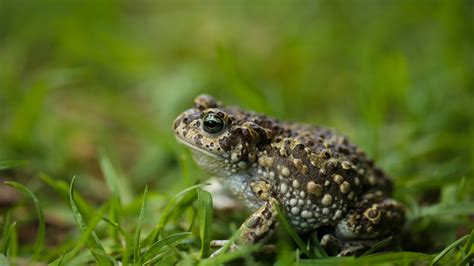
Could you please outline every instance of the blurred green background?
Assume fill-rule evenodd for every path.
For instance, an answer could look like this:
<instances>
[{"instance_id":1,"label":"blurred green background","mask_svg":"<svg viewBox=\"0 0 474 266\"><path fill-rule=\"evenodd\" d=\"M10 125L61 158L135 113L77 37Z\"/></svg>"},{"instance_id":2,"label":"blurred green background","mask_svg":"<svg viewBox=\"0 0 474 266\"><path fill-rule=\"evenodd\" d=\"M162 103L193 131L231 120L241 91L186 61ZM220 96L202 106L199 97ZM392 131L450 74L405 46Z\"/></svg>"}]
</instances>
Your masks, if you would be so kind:
<instances>
[{"instance_id":1,"label":"blurred green background","mask_svg":"<svg viewBox=\"0 0 474 266\"><path fill-rule=\"evenodd\" d=\"M147 183L156 194L170 195L207 177L188 158L187 151L174 140L171 123L178 114L191 106L193 98L201 93L211 94L225 103L237 105L284 119L328 126L348 136L392 176L396 184L396 197L407 204L423 206L444 201L473 200L474 77L474 1L340 1L268 2L166 1L27 1L0 0L0 160L17 159L29 161L25 166L0 173L0 180L16 180L29 186L42 200L48 219L53 220L61 208L68 208L39 177L40 172L68 182L77 175L77 190L94 203L104 201L109 195L99 164L101 154L107 154L118 170L131 199L142 192ZM472 219L452 227L437 243L442 247L472 227ZM29 206L7 198L2 208L24 210L16 212L20 221L32 221L27 212ZM418 250L429 251L433 249L414 246ZM452 198L454 188L457 199Z\"/></svg>"}]
</instances>

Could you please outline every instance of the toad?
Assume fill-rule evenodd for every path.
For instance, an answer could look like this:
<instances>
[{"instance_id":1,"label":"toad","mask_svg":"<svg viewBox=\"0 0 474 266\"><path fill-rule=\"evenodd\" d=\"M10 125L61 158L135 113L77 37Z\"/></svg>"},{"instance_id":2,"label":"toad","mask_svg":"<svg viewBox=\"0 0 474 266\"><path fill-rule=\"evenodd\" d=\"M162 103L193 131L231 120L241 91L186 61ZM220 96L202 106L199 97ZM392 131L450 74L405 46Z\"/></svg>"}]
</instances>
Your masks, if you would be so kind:
<instances>
[{"instance_id":1,"label":"toad","mask_svg":"<svg viewBox=\"0 0 474 266\"><path fill-rule=\"evenodd\" d=\"M174 123L174 131L178 141L190 148L194 159L201 168L218 179L227 190L246 205L253 213L244 221L239 231L239 235L232 245L233 248L268 240L278 225L277 208L281 208L291 226L299 233L306 233L322 228L330 228L329 232L321 238L321 243L325 248L334 247L339 256L356 255L369 248L382 239L395 235L400 231L404 221L404 209L402 205L390 197L392 184L388 176L369 159L364 152L349 142L347 138L323 127L282 121L260 114L232 106L226 106L207 95L201 95L195 99L194 106L178 116Z\"/></svg>"}]
</instances>

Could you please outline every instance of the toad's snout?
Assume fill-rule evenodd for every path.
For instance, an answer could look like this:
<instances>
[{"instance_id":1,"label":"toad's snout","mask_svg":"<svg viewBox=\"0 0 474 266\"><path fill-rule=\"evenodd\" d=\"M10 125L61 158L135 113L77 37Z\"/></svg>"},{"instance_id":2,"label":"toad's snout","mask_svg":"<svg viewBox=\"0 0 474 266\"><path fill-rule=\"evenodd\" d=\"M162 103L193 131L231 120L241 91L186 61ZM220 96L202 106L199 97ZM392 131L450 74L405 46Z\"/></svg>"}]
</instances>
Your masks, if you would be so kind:
<instances>
[{"instance_id":1,"label":"toad's snout","mask_svg":"<svg viewBox=\"0 0 474 266\"><path fill-rule=\"evenodd\" d=\"M173 125L173 129L176 130L182 122L183 114L180 115L174 120Z\"/></svg>"}]
</instances>

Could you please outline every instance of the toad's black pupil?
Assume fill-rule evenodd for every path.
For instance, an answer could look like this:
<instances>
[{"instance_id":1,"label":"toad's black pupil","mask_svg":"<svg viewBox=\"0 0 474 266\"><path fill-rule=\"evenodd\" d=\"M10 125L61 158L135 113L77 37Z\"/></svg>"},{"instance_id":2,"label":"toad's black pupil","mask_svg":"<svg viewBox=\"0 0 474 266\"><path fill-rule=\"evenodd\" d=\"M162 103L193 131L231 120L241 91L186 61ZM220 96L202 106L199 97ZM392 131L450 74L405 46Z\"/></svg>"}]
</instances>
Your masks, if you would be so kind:
<instances>
[{"instance_id":1,"label":"toad's black pupil","mask_svg":"<svg viewBox=\"0 0 474 266\"><path fill-rule=\"evenodd\" d=\"M203 128L206 132L211 133L217 133L221 131L224 127L224 123L222 119L214 114L209 114L203 118Z\"/></svg>"}]
</instances>

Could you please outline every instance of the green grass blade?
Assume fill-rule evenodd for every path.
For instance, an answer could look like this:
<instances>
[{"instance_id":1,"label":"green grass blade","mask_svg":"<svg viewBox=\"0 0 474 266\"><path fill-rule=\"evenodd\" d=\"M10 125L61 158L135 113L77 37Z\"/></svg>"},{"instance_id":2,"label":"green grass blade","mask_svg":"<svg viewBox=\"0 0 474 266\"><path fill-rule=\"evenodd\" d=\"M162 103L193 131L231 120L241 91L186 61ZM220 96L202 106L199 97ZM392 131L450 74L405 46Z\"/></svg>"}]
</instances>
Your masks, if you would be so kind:
<instances>
[{"instance_id":1,"label":"green grass blade","mask_svg":"<svg viewBox=\"0 0 474 266\"><path fill-rule=\"evenodd\" d=\"M17 242L16 221L12 221L11 216L9 211L5 215L2 231L2 234L0 240L0 254L4 254L7 257L15 257L16 255L17 247L18 243Z\"/></svg>"},{"instance_id":2,"label":"green grass blade","mask_svg":"<svg viewBox=\"0 0 474 266\"><path fill-rule=\"evenodd\" d=\"M7 244L8 239L7 235L9 232L9 228L11 225L11 217L10 212L7 212L4 217L4 220L2 229L1 233L2 232L0 244L0 255L1 253L5 254L5 247Z\"/></svg>"},{"instance_id":3,"label":"green grass blade","mask_svg":"<svg viewBox=\"0 0 474 266\"><path fill-rule=\"evenodd\" d=\"M80 238L77 242L72 250L66 254L57 259L56 261L52 262L52 264L56 265L60 265L64 263L69 263L79 252L89 240L91 236L94 232L94 230L97 225L101 220L103 215L108 209L110 204L106 203L100 207L96 214L89 223L86 228L81 234Z\"/></svg>"},{"instance_id":4,"label":"green grass blade","mask_svg":"<svg viewBox=\"0 0 474 266\"><path fill-rule=\"evenodd\" d=\"M191 180L191 171L193 163L193 161L190 157L189 153L183 152L181 152L178 158L179 159L180 169L182 174L183 182L184 185L189 186L193 184Z\"/></svg>"},{"instance_id":5,"label":"green grass blade","mask_svg":"<svg viewBox=\"0 0 474 266\"><path fill-rule=\"evenodd\" d=\"M159 265L162 263L166 265L162 260L167 260L165 259L172 260L173 260L175 256L174 256L176 252L175 251L173 248L173 246L168 246L158 253L152 258L147 261L144 262L143 265L151 265L156 264L154 265ZM169 254L171 253L168 251L173 251L173 253Z\"/></svg>"},{"instance_id":6,"label":"green grass blade","mask_svg":"<svg viewBox=\"0 0 474 266\"><path fill-rule=\"evenodd\" d=\"M474 230L472 230L469 236L469 239L467 240L463 250L464 254L469 254L469 253L474 242Z\"/></svg>"},{"instance_id":7,"label":"green grass blade","mask_svg":"<svg viewBox=\"0 0 474 266\"><path fill-rule=\"evenodd\" d=\"M17 256L19 246L18 239L18 234L17 227L15 226L12 231L11 233L9 249L9 254L10 258L16 258Z\"/></svg>"},{"instance_id":8,"label":"green grass blade","mask_svg":"<svg viewBox=\"0 0 474 266\"><path fill-rule=\"evenodd\" d=\"M378 242L371 247L371 248L361 255L361 257L363 256L367 256L382 248L386 246L392 241L393 237L391 236L387 238Z\"/></svg>"},{"instance_id":9,"label":"green grass blade","mask_svg":"<svg viewBox=\"0 0 474 266\"><path fill-rule=\"evenodd\" d=\"M201 249L200 253L202 259L208 256L210 248L212 225L213 208L212 195L208 192L202 189L198 189L198 214L199 230L201 241Z\"/></svg>"},{"instance_id":10,"label":"green grass blade","mask_svg":"<svg viewBox=\"0 0 474 266\"><path fill-rule=\"evenodd\" d=\"M2 160L4 161L0 161L0 170L4 170L21 166L25 165L28 161L22 160Z\"/></svg>"},{"instance_id":11,"label":"green grass blade","mask_svg":"<svg viewBox=\"0 0 474 266\"><path fill-rule=\"evenodd\" d=\"M50 176L43 173L40 174L40 179L66 199L68 202L69 200L69 183L68 185L65 181L55 179ZM74 200L79 209L81 213L86 219L92 217L94 212L94 208L80 195L74 195Z\"/></svg>"},{"instance_id":12,"label":"green grass blade","mask_svg":"<svg viewBox=\"0 0 474 266\"><path fill-rule=\"evenodd\" d=\"M92 253L87 249L85 250L83 250L76 255L66 264L67 263L55 264L61 266L74 266L93 265L93 262L94 258ZM49 266L54 266L50 264Z\"/></svg>"},{"instance_id":13,"label":"green grass blade","mask_svg":"<svg viewBox=\"0 0 474 266\"><path fill-rule=\"evenodd\" d=\"M119 184L118 175L109 158L104 154L102 154L100 160L100 166L108 187L111 192L111 206L109 215L111 220L120 223L119 219L122 207L121 206L121 202ZM110 228L112 229L111 235L113 235L116 243L119 243L118 238L119 240L119 233L114 226Z\"/></svg>"},{"instance_id":14,"label":"green grass blade","mask_svg":"<svg viewBox=\"0 0 474 266\"><path fill-rule=\"evenodd\" d=\"M354 265L358 265L355 263L356 259L355 257L330 257L332 258L311 259L299 259L298 264L294 263L293 265L308 265L327 266L337 266Z\"/></svg>"},{"instance_id":15,"label":"green grass blade","mask_svg":"<svg viewBox=\"0 0 474 266\"><path fill-rule=\"evenodd\" d=\"M421 209L421 216L436 216L438 217L442 215L445 216L469 215L471 215L474 213L474 202L466 201L465 202L461 202L450 204L438 204L422 208Z\"/></svg>"},{"instance_id":16,"label":"green grass blade","mask_svg":"<svg viewBox=\"0 0 474 266\"><path fill-rule=\"evenodd\" d=\"M33 260L37 260L43 247L45 234L45 224L44 213L38 199L33 192L23 185L19 183L11 181L6 181L8 182L4 182L4 183L13 187L23 192L29 196L32 200L35 206L37 212L39 225L38 223L38 230L35 243L34 248Z\"/></svg>"},{"instance_id":17,"label":"green grass blade","mask_svg":"<svg viewBox=\"0 0 474 266\"><path fill-rule=\"evenodd\" d=\"M16 226L17 222L15 221L8 225L7 226L3 233L1 246L0 247L0 252L8 257L12 252L13 249L14 251L14 240L12 239L15 234Z\"/></svg>"},{"instance_id":18,"label":"green grass blade","mask_svg":"<svg viewBox=\"0 0 474 266\"><path fill-rule=\"evenodd\" d=\"M454 248L457 246L469 237L471 235L465 235L452 243L442 251L432 260L430 265L434 265L439 262L442 258Z\"/></svg>"},{"instance_id":19,"label":"green grass blade","mask_svg":"<svg viewBox=\"0 0 474 266\"><path fill-rule=\"evenodd\" d=\"M125 246L122 258L122 264L125 265L129 265L128 261L133 250L133 239L131 235L123 229L120 225L113 221L112 221L106 217L102 217L102 220L106 222L110 225L116 227L117 229L123 237L125 241Z\"/></svg>"},{"instance_id":20,"label":"green grass blade","mask_svg":"<svg viewBox=\"0 0 474 266\"><path fill-rule=\"evenodd\" d=\"M113 197L118 199L120 202L120 193L119 186L118 175L109 158L104 154L102 154L100 160L100 166L103 174L105 178L107 184L111 192Z\"/></svg>"},{"instance_id":21,"label":"green grass blade","mask_svg":"<svg viewBox=\"0 0 474 266\"><path fill-rule=\"evenodd\" d=\"M327 258L328 256L328 255L324 249L321 245L319 240L318 238L317 231L315 231L312 235L312 239L313 243L310 245L314 247L315 253L318 257L324 258ZM308 248L309 250L309 247Z\"/></svg>"},{"instance_id":22,"label":"green grass blade","mask_svg":"<svg viewBox=\"0 0 474 266\"><path fill-rule=\"evenodd\" d=\"M428 262L432 259L432 255L422 253L412 252L387 252L385 253L379 253L357 258L355 261L365 265L370 265L377 264L388 263L388 265L410 265L410 263L421 262Z\"/></svg>"},{"instance_id":23,"label":"green grass blade","mask_svg":"<svg viewBox=\"0 0 474 266\"><path fill-rule=\"evenodd\" d=\"M74 218L79 227L79 228L82 233L86 232L87 228L87 226L74 200L74 189L75 177L73 177L70 187L69 192L69 203L70 203L73 215ZM87 240L89 250L94 249L105 251L96 234L92 230L91 235L91 239L90 237L88 242ZM107 265L111 263L107 260L106 260L101 256L96 255L96 253L93 253L93 254L97 261L100 265Z\"/></svg>"},{"instance_id":24,"label":"green grass blade","mask_svg":"<svg viewBox=\"0 0 474 266\"><path fill-rule=\"evenodd\" d=\"M140 255L140 237L142 225L143 217L144 219L146 205L148 190L148 186L145 186L145 189L143 195L142 204L140 210L140 212L135 231L134 242L134 264L135 262L136 264L139 259Z\"/></svg>"},{"instance_id":25,"label":"green grass blade","mask_svg":"<svg viewBox=\"0 0 474 266\"><path fill-rule=\"evenodd\" d=\"M474 258L474 253L471 253L469 254L463 258L459 264L457 265L460 266L472 265ZM469 264L470 263L472 264Z\"/></svg>"},{"instance_id":26,"label":"green grass blade","mask_svg":"<svg viewBox=\"0 0 474 266\"><path fill-rule=\"evenodd\" d=\"M277 254L276 253L277 258L276 263L273 265L278 266L282 266L291 265L294 261L294 251L292 245L292 241L287 233L282 230L277 230L276 232L278 241L276 246Z\"/></svg>"},{"instance_id":27,"label":"green grass blade","mask_svg":"<svg viewBox=\"0 0 474 266\"><path fill-rule=\"evenodd\" d=\"M98 249L90 249L90 252L96 257L102 258L102 261L106 261L106 263L104 264L98 264L101 265L112 265L117 266L119 265L117 261L111 256L107 255L104 250Z\"/></svg>"},{"instance_id":28,"label":"green grass blade","mask_svg":"<svg viewBox=\"0 0 474 266\"><path fill-rule=\"evenodd\" d=\"M299 236L293 228L288 222L285 216L282 212L280 206L276 206L277 210L280 221L283 226L290 236L295 242L304 254L313 259L315 256L307 247Z\"/></svg>"},{"instance_id":29,"label":"green grass blade","mask_svg":"<svg viewBox=\"0 0 474 266\"><path fill-rule=\"evenodd\" d=\"M162 235L162 231L166 223L170 217L172 213L172 211L176 209L176 205L177 207L181 201L181 200L185 200L183 196L193 191L198 188L209 184L198 184L193 186L192 186L185 189L180 192L173 197L163 211L163 212L158 223L155 228L150 234L143 242L145 242L142 244L146 245L156 241L158 237ZM182 197L183 197L180 201L179 199Z\"/></svg>"},{"instance_id":30,"label":"green grass blade","mask_svg":"<svg viewBox=\"0 0 474 266\"><path fill-rule=\"evenodd\" d=\"M154 259L155 256L161 252L164 247L169 247L175 245L176 245L183 239L187 237L193 235L189 232L185 232L183 233L178 233L171 235L168 236L154 243L146 250L141 258L141 260L145 262L145 264L151 263L150 260Z\"/></svg>"}]
</instances>

